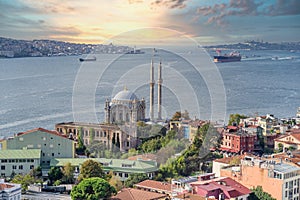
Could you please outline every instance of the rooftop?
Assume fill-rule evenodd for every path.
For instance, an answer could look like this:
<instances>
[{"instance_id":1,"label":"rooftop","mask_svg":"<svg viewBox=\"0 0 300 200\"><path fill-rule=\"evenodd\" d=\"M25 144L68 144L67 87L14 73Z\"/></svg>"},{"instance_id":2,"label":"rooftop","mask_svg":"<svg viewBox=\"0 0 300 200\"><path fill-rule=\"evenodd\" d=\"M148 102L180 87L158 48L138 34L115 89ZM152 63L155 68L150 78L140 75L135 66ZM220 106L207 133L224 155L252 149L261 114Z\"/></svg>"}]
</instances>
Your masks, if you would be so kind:
<instances>
[{"instance_id":1,"label":"rooftop","mask_svg":"<svg viewBox=\"0 0 300 200\"><path fill-rule=\"evenodd\" d=\"M280 172L283 173L288 173L298 171L300 170L300 168L295 166L283 163L276 163L275 166L274 171Z\"/></svg>"},{"instance_id":2,"label":"rooftop","mask_svg":"<svg viewBox=\"0 0 300 200\"><path fill-rule=\"evenodd\" d=\"M56 131L52 131L42 128L38 127L40 128L34 128L36 129L29 130L25 132L21 132L17 134L17 137L23 135L35 132L43 132L51 134L62 137L67 138L67 136L65 135L63 135Z\"/></svg>"},{"instance_id":3,"label":"rooftop","mask_svg":"<svg viewBox=\"0 0 300 200\"><path fill-rule=\"evenodd\" d=\"M116 159L96 158L55 158L50 161L50 166L64 166L68 163L71 163L72 166L79 166L84 162L90 159L97 161L103 165L103 170L105 171L109 171L111 170L119 172L144 173L156 171L158 170L157 165L155 161L135 161L124 159Z\"/></svg>"},{"instance_id":4,"label":"rooftop","mask_svg":"<svg viewBox=\"0 0 300 200\"><path fill-rule=\"evenodd\" d=\"M145 188L148 189L157 190L165 192L171 192L171 185L170 183L162 182L151 180L145 180L143 181L134 185L137 187Z\"/></svg>"},{"instance_id":5,"label":"rooftop","mask_svg":"<svg viewBox=\"0 0 300 200\"><path fill-rule=\"evenodd\" d=\"M153 192L145 191L137 189L131 188L125 188L118 192L118 194L110 198L110 200L154 200L159 199L166 198L169 196L166 194L162 194Z\"/></svg>"},{"instance_id":6,"label":"rooftop","mask_svg":"<svg viewBox=\"0 0 300 200\"><path fill-rule=\"evenodd\" d=\"M28 149L24 150L0 150L0 159L25 159L29 158L34 159L40 159L41 157L41 150L39 149Z\"/></svg>"}]
</instances>

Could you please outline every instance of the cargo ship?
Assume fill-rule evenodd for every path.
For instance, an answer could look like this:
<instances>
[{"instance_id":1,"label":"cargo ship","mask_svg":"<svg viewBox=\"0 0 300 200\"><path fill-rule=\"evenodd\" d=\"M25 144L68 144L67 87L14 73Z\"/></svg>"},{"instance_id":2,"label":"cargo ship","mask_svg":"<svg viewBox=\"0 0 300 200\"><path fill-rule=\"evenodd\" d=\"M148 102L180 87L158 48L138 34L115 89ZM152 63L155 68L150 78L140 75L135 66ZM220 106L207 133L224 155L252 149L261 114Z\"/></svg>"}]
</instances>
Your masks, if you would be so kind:
<instances>
[{"instance_id":1,"label":"cargo ship","mask_svg":"<svg viewBox=\"0 0 300 200\"><path fill-rule=\"evenodd\" d=\"M93 58L79 58L80 63L81 62L88 61L96 61L96 57L91 57Z\"/></svg>"},{"instance_id":2,"label":"cargo ship","mask_svg":"<svg viewBox=\"0 0 300 200\"><path fill-rule=\"evenodd\" d=\"M228 54L221 55L221 52L219 51L217 51L218 55L216 56L214 56L214 62L218 63L221 62L221 63L224 62L232 62L241 61L241 55L237 52L231 52L231 53L227 55Z\"/></svg>"}]
</instances>

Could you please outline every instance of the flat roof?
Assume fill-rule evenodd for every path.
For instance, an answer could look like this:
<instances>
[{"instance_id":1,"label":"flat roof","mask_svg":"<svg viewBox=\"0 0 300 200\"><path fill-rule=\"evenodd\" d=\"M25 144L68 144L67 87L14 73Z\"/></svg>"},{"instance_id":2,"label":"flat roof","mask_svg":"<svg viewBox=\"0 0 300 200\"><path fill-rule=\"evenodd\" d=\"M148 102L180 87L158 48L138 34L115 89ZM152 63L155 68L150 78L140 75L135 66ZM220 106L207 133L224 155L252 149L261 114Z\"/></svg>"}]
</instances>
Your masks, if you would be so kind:
<instances>
[{"instance_id":1,"label":"flat roof","mask_svg":"<svg viewBox=\"0 0 300 200\"><path fill-rule=\"evenodd\" d=\"M158 170L157 165L155 161L135 161L124 159L116 159L96 158L55 158L50 161L50 166L64 166L68 163L71 163L72 166L79 166L84 162L91 159L92 160L96 161L103 164L103 167L102 165L104 171L110 171L110 170L118 172L142 173L153 172ZM129 167L130 164L133 167ZM122 166L125 165L127 166Z\"/></svg>"},{"instance_id":2,"label":"flat roof","mask_svg":"<svg viewBox=\"0 0 300 200\"><path fill-rule=\"evenodd\" d=\"M41 157L41 150L39 149L26 149L24 150L0 150L0 159L28 159L26 158L40 159Z\"/></svg>"},{"instance_id":3,"label":"flat roof","mask_svg":"<svg viewBox=\"0 0 300 200\"><path fill-rule=\"evenodd\" d=\"M276 163L274 168L274 172L275 171L283 173L288 173L300 170L300 168L298 167L283 163Z\"/></svg>"}]
</instances>

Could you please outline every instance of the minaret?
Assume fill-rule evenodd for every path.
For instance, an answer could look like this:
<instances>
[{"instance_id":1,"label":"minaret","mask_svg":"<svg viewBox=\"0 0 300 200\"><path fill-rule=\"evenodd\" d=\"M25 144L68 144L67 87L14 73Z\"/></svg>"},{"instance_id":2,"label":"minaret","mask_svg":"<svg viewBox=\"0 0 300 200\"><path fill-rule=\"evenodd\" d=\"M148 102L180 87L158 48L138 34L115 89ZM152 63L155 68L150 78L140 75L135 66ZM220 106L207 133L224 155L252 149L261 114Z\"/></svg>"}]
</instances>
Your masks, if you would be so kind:
<instances>
[{"instance_id":1,"label":"minaret","mask_svg":"<svg viewBox=\"0 0 300 200\"><path fill-rule=\"evenodd\" d=\"M161 60L159 65L158 72L158 120L161 120L162 119L161 112L162 95L162 81L163 83L162 76L162 65Z\"/></svg>"},{"instance_id":2,"label":"minaret","mask_svg":"<svg viewBox=\"0 0 300 200\"><path fill-rule=\"evenodd\" d=\"M154 111L153 113L154 109L153 111L154 103L154 83L155 85L154 77L154 73L153 60L151 60L150 75L150 110L149 112L150 116L150 120L153 121L154 119Z\"/></svg>"},{"instance_id":3,"label":"minaret","mask_svg":"<svg viewBox=\"0 0 300 200\"><path fill-rule=\"evenodd\" d=\"M106 99L105 106L105 122L109 124L110 124L110 118L111 110L110 103L108 99Z\"/></svg>"}]
</instances>

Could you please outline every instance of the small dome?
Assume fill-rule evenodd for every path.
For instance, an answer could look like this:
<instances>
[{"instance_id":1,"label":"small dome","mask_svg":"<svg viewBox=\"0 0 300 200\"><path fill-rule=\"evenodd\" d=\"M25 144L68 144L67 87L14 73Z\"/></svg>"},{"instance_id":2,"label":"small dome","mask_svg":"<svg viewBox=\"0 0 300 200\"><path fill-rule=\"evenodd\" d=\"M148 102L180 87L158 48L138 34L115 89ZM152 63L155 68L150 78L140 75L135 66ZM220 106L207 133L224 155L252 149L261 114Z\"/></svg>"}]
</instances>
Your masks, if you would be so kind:
<instances>
[{"instance_id":1,"label":"small dome","mask_svg":"<svg viewBox=\"0 0 300 200\"><path fill-rule=\"evenodd\" d=\"M123 100L129 101L129 100L131 101L135 99L138 99L136 95L132 92L128 90L125 88L124 90L119 92L120 93L117 93L113 99L113 100L120 101L120 100L123 101L121 100L125 101Z\"/></svg>"}]
</instances>

